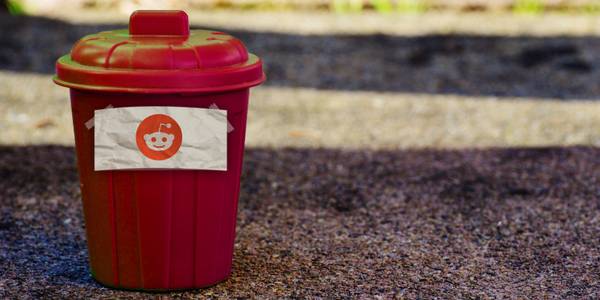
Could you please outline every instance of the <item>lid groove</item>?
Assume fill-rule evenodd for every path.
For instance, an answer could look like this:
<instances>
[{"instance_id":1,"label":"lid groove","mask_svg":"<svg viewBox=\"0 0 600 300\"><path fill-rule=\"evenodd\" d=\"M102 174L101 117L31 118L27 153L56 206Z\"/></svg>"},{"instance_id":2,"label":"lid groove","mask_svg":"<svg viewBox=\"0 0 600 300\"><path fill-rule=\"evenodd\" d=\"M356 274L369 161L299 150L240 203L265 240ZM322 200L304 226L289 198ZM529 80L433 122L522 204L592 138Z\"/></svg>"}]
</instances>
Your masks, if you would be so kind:
<instances>
[{"instance_id":1,"label":"lid groove","mask_svg":"<svg viewBox=\"0 0 600 300\"><path fill-rule=\"evenodd\" d=\"M173 50L173 46L170 44L169 43L168 47L170 55L170 69L174 69L175 67L175 65L174 61L175 61L174 57L175 55Z\"/></svg>"},{"instance_id":2,"label":"lid groove","mask_svg":"<svg viewBox=\"0 0 600 300\"><path fill-rule=\"evenodd\" d=\"M110 68L110 59L112 56L112 55L116 49L117 48L123 45L131 43L128 41L124 41L122 42L114 44L110 49L109 49L105 59L104 66L104 68Z\"/></svg>"},{"instance_id":3,"label":"lid groove","mask_svg":"<svg viewBox=\"0 0 600 300\"><path fill-rule=\"evenodd\" d=\"M184 44L191 49L193 53L196 60L196 65L198 69L201 68L201 63L199 54L196 48L191 45L187 42Z\"/></svg>"},{"instance_id":4,"label":"lid groove","mask_svg":"<svg viewBox=\"0 0 600 300\"><path fill-rule=\"evenodd\" d=\"M79 89L144 93L191 92L210 92L245 88L259 84L264 80L261 60L249 52L241 41L234 37L225 33L203 30L192 30L188 32L189 27L187 15L181 11L139 11L133 13L135 24L131 32L126 29L102 32L86 36L76 43L70 53L57 60L55 83L69 87Z\"/></svg>"}]
</instances>

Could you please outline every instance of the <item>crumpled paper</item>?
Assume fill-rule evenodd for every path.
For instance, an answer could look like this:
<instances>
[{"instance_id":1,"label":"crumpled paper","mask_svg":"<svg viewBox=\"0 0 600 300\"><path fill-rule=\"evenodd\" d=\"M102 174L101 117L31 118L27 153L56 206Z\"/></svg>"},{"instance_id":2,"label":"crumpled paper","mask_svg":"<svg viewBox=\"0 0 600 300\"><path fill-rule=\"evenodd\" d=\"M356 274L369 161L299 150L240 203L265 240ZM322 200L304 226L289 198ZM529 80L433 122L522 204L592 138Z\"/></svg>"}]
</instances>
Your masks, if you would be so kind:
<instances>
[{"instance_id":1,"label":"crumpled paper","mask_svg":"<svg viewBox=\"0 0 600 300\"><path fill-rule=\"evenodd\" d=\"M227 137L228 123L226 110L183 107L153 107L132 107L100 109L95 111L94 120L94 162L96 171L109 170L136 169L181 169L212 170L227 171ZM170 119L154 124L147 121L157 117L154 115L167 115ZM141 128L151 128L150 132L141 132ZM181 135L179 146L176 137ZM162 155L160 159L156 159L155 155ZM143 121L147 125L141 125ZM163 137L166 142L162 143Z\"/></svg>"}]
</instances>

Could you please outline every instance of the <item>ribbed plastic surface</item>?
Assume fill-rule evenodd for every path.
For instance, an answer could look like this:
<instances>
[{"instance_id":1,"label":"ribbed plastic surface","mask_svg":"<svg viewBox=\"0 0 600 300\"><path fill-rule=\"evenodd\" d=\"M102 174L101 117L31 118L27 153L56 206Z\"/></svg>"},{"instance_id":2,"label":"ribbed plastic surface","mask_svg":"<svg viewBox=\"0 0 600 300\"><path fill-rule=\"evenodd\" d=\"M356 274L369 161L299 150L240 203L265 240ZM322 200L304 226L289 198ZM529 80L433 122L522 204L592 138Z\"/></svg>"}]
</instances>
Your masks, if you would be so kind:
<instances>
[{"instance_id":1,"label":"ribbed plastic surface","mask_svg":"<svg viewBox=\"0 0 600 300\"><path fill-rule=\"evenodd\" d=\"M214 284L226 278L230 274L232 260L244 143L248 95L248 89L217 95L199 95L191 97L178 95L147 96L143 95L116 95L109 97L99 93L72 90L71 94L76 146L91 266L95 278L105 285L123 288L157 290L197 288ZM95 109L101 109L112 103L116 107L138 104L142 97L149 106L162 105L208 107L213 103L228 111L228 119L235 129L228 134L228 171L157 170L105 171L98 172L93 170L93 131L86 128L83 124L92 117Z\"/></svg>"},{"instance_id":2,"label":"ribbed plastic surface","mask_svg":"<svg viewBox=\"0 0 600 300\"><path fill-rule=\"evenodd\" d=\"M55 82L66 87L89 90L148 93L197 92L213 92L245 88L260 84L265 78L262 69L262 61L256 56L249 53L241 41L226 33L204 30L189 30L188 18L184 11L138 11L131 15L129 29L102 32L84 37L75 44L70 53L57 60Z\"/></svg>"}]
</instances>

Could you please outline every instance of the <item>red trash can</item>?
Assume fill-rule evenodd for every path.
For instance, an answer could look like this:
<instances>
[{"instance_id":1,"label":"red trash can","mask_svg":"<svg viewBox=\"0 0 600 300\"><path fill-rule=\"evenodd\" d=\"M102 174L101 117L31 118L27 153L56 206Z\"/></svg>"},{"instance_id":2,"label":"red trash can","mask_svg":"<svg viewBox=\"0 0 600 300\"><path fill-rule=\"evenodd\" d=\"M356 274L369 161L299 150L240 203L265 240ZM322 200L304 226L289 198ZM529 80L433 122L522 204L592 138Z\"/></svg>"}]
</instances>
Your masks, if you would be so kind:
<instances>
[{"instance_id":1,"label":"red trash can","mask_svg":"<svg viewBox=\"0 0 600 300\"><path fill-rule=\"evenodd\" d=\"M261 59L247 51L241 41L225 33L205 30L189 30L188 16L182 11L137 11L131 15L129 29L102 32L84 37L74 45L70 53L57 60L54 81L70 90L77 159L83 203L92 277L102 284L118 288L152 290L188 289L209 286L226 279L231 271L244 144L249 88L265 81ZM227 134L227 171L206 170L148 169L94 171L94 128L89 128L93 121L95 111L111 107L170 106L179 107L208 108L213 104L227 112L227 120L234 129Z\"/></svg>"}]
</instances>

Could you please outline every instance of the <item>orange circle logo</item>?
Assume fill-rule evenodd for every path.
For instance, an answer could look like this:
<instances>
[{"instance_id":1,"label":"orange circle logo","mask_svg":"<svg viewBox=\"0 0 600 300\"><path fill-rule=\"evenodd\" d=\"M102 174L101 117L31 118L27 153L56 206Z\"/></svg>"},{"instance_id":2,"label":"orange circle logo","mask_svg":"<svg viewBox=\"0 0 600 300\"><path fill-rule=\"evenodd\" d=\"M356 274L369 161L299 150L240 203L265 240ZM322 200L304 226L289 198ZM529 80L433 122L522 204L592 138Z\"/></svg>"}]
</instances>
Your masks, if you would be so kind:
<instances>
[{"instance_id":1,"label":"orange circle logo","mask_svg":"<svg viewBox=\"0 0 600 300\"><path fill-rule=\"evenodd\" d=\"M182 142L182 132L180 127L176 121L168 115L160 114L154 114L144 119L138 126L136 133L136 142L139 149L146 157L155 160L166 160L176 154L180 147Z\"/></svg>"}]
</instances>

